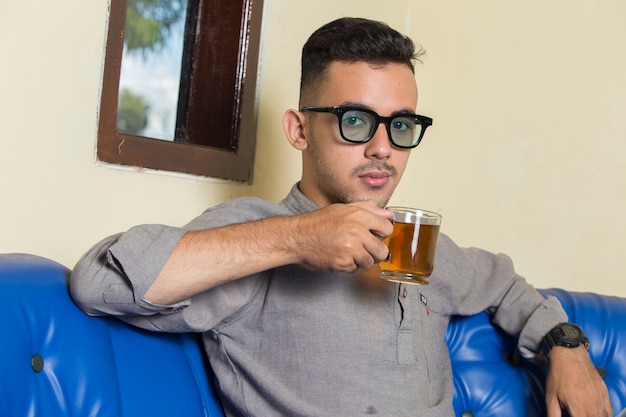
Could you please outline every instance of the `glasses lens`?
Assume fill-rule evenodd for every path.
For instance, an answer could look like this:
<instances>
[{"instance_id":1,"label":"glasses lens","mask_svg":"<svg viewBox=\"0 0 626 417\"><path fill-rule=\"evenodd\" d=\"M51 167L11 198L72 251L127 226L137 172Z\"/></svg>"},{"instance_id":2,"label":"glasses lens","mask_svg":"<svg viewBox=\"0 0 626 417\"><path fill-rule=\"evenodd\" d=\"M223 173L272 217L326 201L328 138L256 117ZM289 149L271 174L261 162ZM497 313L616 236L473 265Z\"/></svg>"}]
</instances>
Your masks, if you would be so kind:
<instances>
[{"instance_id":1,"label":"glasses lens","mask_svg":"<svg viewBox=\"0 0 626 417\"><path fill-rule=\"evenodd\" d=\"M402 147L411 147L415 146L421 134L423 127L414 117L406 116L400 116L391 120L390 127L390 133L395 145Z\"/></svg>"},{"instance_id":2,"label":"glasses lens","mask_svg":"<svg viewBox=\"0 0 626 417\"><path fill-rule=\"evenodd\" d=\"M340 126L342 136L349 141L358 142L364 142L368 140L376 126L375 118L369 113L357 110L348 110L342 116Z\"/></svg>"}]
</instances>

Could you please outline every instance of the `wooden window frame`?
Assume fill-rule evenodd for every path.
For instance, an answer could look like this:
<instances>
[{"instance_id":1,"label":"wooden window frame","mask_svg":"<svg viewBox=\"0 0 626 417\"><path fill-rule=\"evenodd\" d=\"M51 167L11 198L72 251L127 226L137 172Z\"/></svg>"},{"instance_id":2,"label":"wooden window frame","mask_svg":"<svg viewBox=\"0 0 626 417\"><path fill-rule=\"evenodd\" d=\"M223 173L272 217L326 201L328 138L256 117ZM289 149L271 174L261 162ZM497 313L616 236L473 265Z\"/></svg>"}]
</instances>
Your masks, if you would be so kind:
<instances>
[{"instance_id":1,"label":"wooden window frame","mask_svg":"<svg viewBox=\"0 0 626 417\"><path fill-rule=\"evenodd\" d=\"M101 162L241 181L250 183L252 179L256 137L255 106L257 73L259 54L263 0L198 0L197 22L194 30L186 30L184 53L193 53L193 63L189 69L183 62L183 72L191 71L191 80L187 87L181 82L181 94L178 107L187 110L182 142L177 128L177 141L167 141L118 132L116 123L127 0L111 0L97 139L97 159Z\"/></svg>"}]
</instances>

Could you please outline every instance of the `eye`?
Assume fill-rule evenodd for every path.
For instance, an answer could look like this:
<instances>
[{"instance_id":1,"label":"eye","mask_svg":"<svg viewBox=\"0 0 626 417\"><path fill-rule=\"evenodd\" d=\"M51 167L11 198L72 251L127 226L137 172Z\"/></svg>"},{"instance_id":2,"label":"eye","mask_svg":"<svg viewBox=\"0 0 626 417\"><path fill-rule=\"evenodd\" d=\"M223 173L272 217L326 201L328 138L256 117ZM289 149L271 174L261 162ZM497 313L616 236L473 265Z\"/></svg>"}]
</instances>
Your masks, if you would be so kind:
<instances>
[{"instance_id":1,"label":"eye","mask_svg":"<svg viewBox=\"0 0 626 417\"><path fill-rule=\"evenodd\" d=\"M369 120L371 117L365 113L358 111L350 111L345 113L342 119L344 124L348 127L356 128L360 127L371 124Z\"/></svg>"},{"instance_id":2,"label":"eye","mask_svg":"<svg viewBox=\"0 0 626 417\"><path fill-rule=\"evenodd\" d=\"M409 117L396 117L391 122L391 128L399 132L404 132L408 130L413 130L416 124L415 120Z\"/></svg>"}]
</instances>

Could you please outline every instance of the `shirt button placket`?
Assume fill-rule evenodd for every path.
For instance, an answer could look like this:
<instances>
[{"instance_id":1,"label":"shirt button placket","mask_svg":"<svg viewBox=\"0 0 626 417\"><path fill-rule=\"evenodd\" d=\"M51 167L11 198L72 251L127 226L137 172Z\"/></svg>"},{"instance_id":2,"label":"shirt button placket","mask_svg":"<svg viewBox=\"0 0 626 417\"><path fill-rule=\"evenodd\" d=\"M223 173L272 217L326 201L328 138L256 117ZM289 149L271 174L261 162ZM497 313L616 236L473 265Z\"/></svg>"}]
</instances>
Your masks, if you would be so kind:
<instances>
[{"instance_id":1,"label":"shirt button placket","mask_svg":"<svg viewBox=\"0 0 626 417\"><path fill-rule=\"evenodd\" d=\"M401 307L401 315L402 315L398 331L397 347L398 353L398 364L413 364L416 360L413 330L412 326L413 324L412 313L410 305L409 290L406 284L400 284L398 296L398 302Z\"/></svg>"}]
</instances>

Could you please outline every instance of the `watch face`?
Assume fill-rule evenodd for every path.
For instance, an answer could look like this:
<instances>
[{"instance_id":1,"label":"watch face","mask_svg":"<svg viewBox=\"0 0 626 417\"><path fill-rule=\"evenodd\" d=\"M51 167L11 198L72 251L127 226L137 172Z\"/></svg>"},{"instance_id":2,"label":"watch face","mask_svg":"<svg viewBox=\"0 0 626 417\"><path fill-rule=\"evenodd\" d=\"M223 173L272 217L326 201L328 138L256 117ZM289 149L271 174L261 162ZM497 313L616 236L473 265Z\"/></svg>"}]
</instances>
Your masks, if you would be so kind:
<instances>
[{"instance_id":1,"label":"watch face","mask_svg":"<svg viewBox=\"0 0 626 417\"><path fill-rule=\"evenodd\" d=\"M563 337L570 339L576 339L584 336L583 332L582 332L581 328L575 325L567 324L565 324L560 326L560 330L561 329L563 333Z\"/></svg>"},{"instance_id":2,"label":"watch face","mask_svg":"<svg viewBox=\"0 0 626 417\"><path fill-rule=\"evenodd\" d=\"M553 329L558 332L555 336L555 344L559 346L570 347L577 347L583 344L588 345L588 341L584 333L580 327L576 325L569 323L564 323Z\"/></svg>"},{"instance_id":3,"label":"watch face","mask_svg":"<svg viewBox=\"0 0 626 417\"><path fill-rule=\"evenodd\" d=\"M588 350L589 346L589 343L587 338L581 328L575 324L567 323L561 323L552 329L546 336L543 341L544 351L547 354L555 346L559 346L572 348L584 345Z\"/></svg>"}]
</instances>

